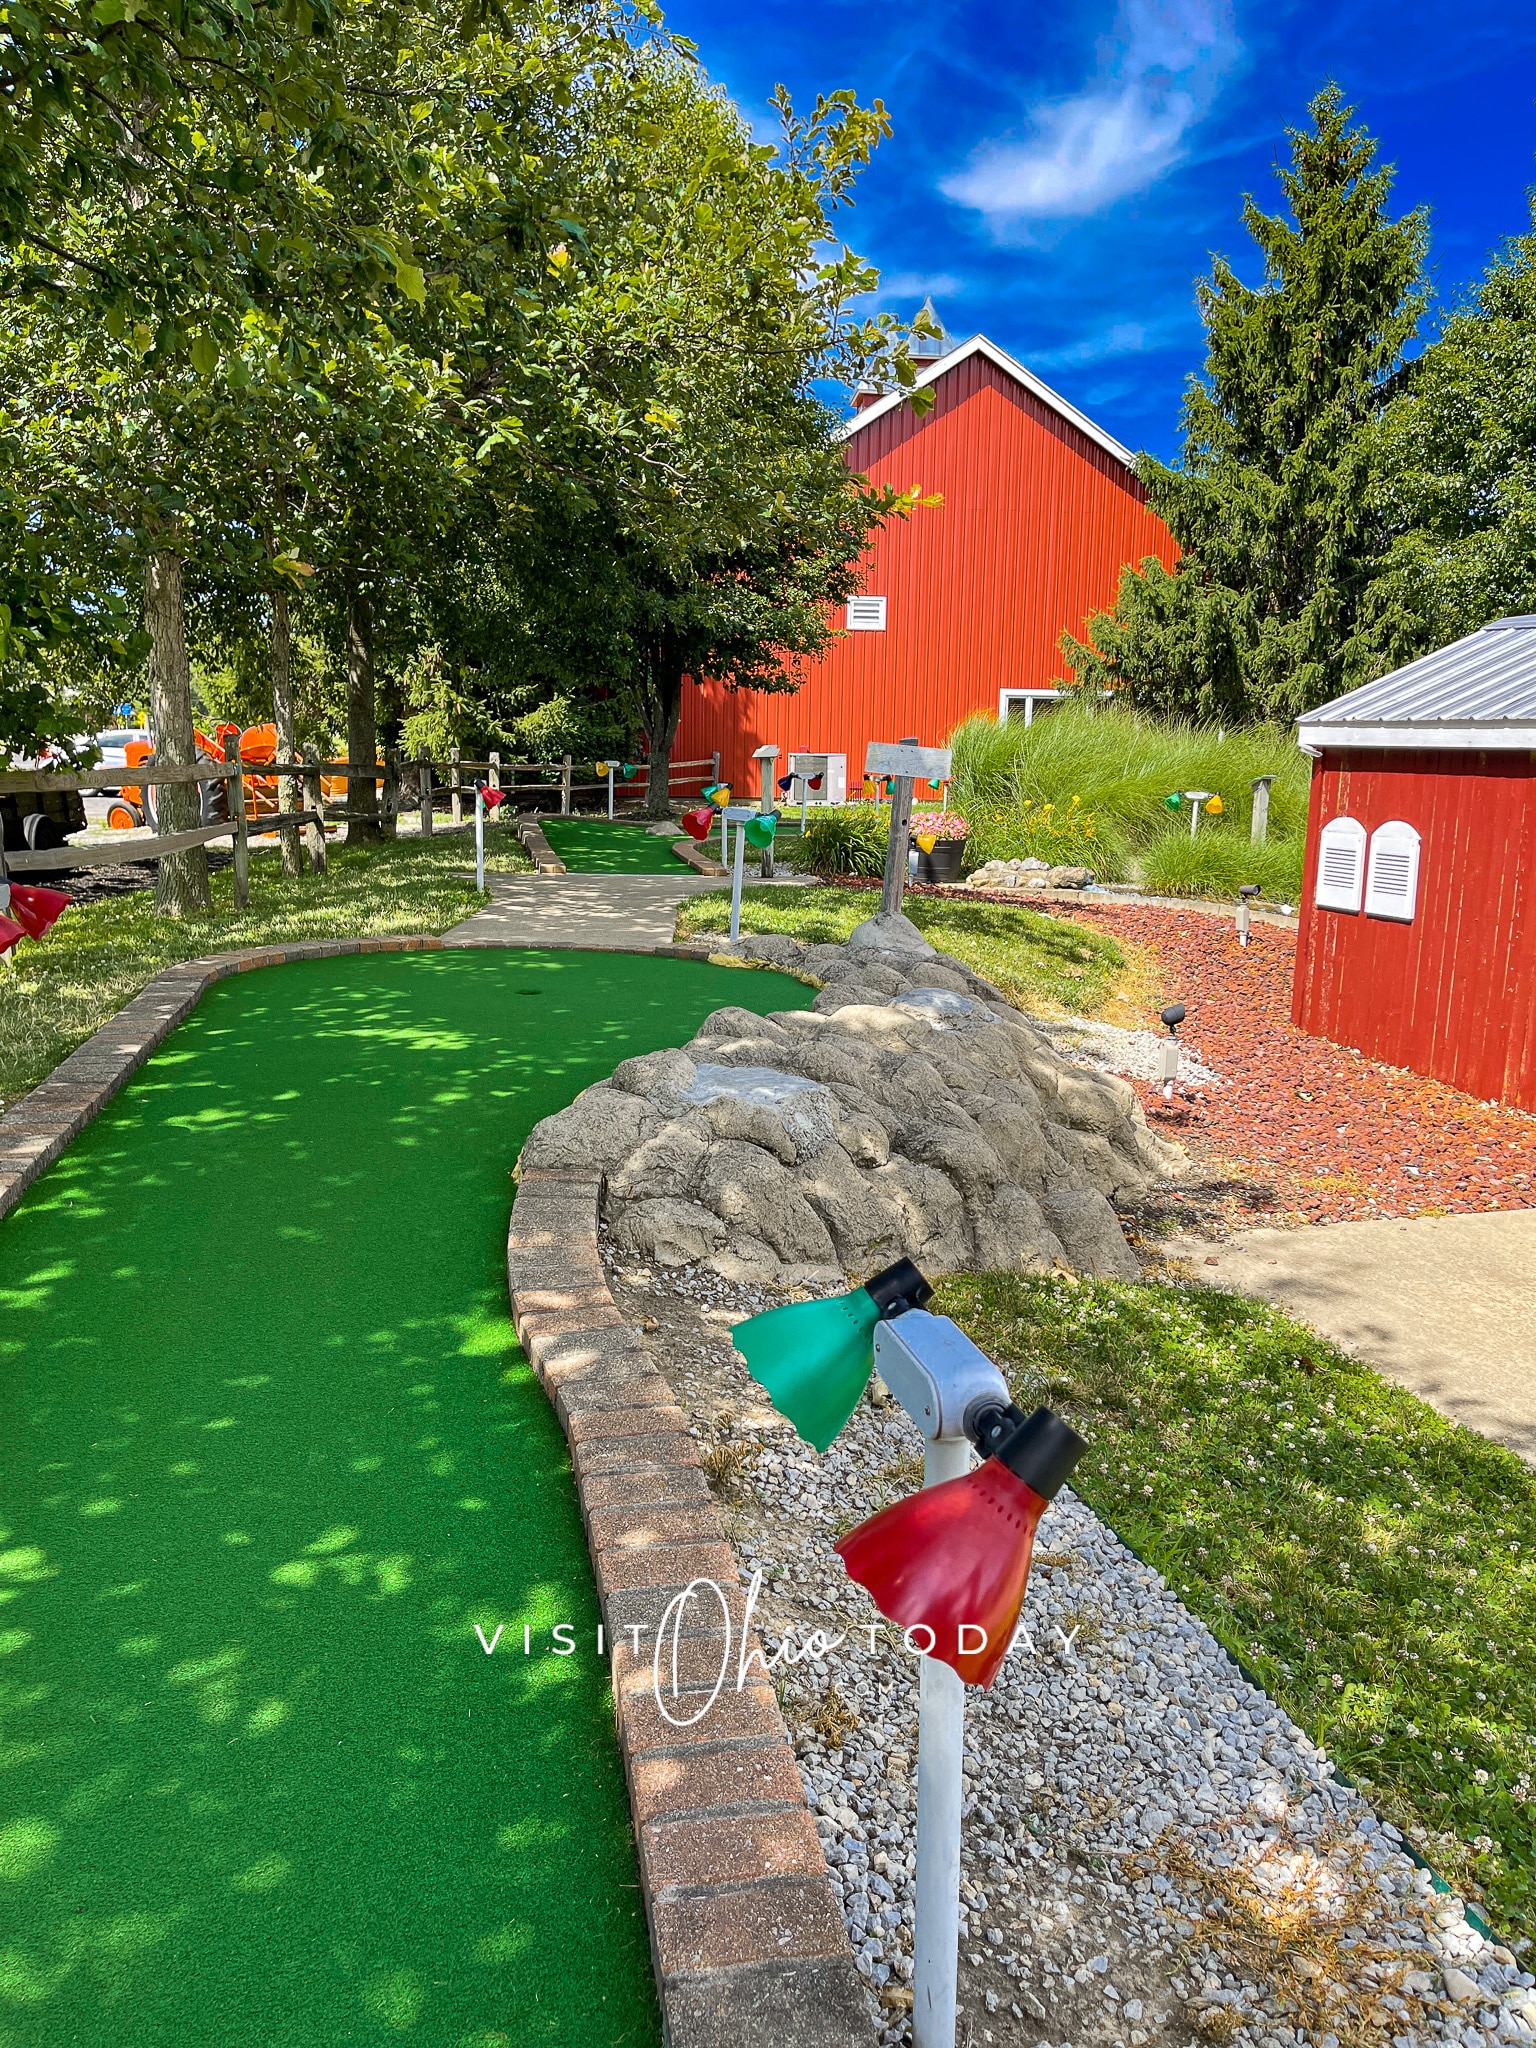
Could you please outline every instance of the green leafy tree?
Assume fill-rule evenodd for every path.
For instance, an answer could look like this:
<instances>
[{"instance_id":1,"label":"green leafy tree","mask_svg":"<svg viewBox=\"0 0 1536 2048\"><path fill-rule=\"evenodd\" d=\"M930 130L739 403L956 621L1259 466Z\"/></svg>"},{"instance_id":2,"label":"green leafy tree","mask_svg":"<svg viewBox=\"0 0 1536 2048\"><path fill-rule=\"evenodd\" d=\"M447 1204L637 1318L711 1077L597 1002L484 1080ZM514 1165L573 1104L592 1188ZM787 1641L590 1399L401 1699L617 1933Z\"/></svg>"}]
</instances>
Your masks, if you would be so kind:
<instances>
[{"instance_id":1,"label":"green leafy tree","mask_svg":"<svg viewBox=\"0 0 1536 2048\"><path fill-rule=\"evenodd\" d=\"M545 564L557 553L580 565L581 589L525 552L518 571L531 604L546 617L558 609L565 641L584 636L595 673L627 703L649 746L651 809L664 815L669 761L687 681L709 678L732 688L790 691L833 636L830 611L858 586L860 557L878 520L906 510L908 500L850 475L835 436L837 420L810 389L816 379L878 376L909 387L916 371L894 320L863 318L852 309L878 276L837 238L835 217L889 123L881 106L865 109L846 91L823 97L803 120L780 93L778 147L757 143L735 106L671 48L643 50L606 103L595 103L580 195L587 235L570 256L570 289L553 303L537 344L552 404L532 411L542 439L537 529Z\"/></svg>"},{"instance_id":2,"label":"green leafy tree","mask_svg":"<svg viewBox=\"0 0 1536 2048\"><path fill-rule=\"evenodd\" d=\"M1384 414L1381 431L1382 493L1388 518L1400 529L1383 575L1372 590L1366 627L1383 669L1397 665L1502 616L1536 613L1536 231L1514 238L1494 257L1474 294L1450 316Z\"/></svg>"},{"instance_id":3,"label":"green leafy tree","mask_svg":"<svg viewBox=\"0 0 1536 2048\"><path fill-rule=\"evenodd\" d=\"M1310 127L1290 132L1290 162L1279 174L1288 213L1265 215L1250 196L1242 216L1265 265L1262 285L1252 289L1222 260L1197 288L1208 348L1204 376L1189 383L1182 410L1184 457L1174 468L1143 454L1137 471L1182 551L1172 573L1152 558L1122 572L1115 609L1092 617L1082 638L1066 633L1062 648L1079 684L1124 689L1148 707L1220 720L1291 716L1352 686L1373 671L1374 651L1362 628L1363 607L1393 539L1389 510L1376 486L1381 444L1375 429L1401 375L1403 354L1425 306L1426 216L1419 210L1393 220L1388 211L1392 177L1335 85L1310 102Z\"/></svg>"}]
</instances>

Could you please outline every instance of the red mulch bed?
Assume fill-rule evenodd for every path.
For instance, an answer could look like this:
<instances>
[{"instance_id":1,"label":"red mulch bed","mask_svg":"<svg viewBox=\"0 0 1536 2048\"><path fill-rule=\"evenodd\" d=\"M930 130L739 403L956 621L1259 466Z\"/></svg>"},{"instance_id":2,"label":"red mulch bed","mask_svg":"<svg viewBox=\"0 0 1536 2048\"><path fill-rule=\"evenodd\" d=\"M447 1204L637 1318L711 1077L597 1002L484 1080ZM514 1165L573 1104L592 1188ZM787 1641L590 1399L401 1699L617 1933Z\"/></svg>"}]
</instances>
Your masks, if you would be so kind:
<instances>
[{"instance_id":1,"label":"red mulch bed","mask_svg":"<svg viewBox=\"0 0 1536 2048\"><path fill-rule=\"evenodd\" d=\"M1255 923L1249 948L1239 947L1231 913L1075 902L1030 898L1025 908L1089 925L1158 959L1164 972L1155 1007L1183 1000L1189 1014L1179 1036L1225 1082L1221 1088L1184 1088L1171 1106L1152 1083L1143 1092L1149 1123L1188 1148L1197 1166L1213 1174L1242 1177L1226 1197L1213 1186L1204 1205L1209 1219L1259 1210L1273 1223L1309 1223L1532 1207L1536 1202L1536 1117L1514 1109L1492 1108L1445 1084L1376 1062L1353 1050L1302 1033L1289 1018L1296 935L1278 926ZM918 887L910 893L1007 904L1019 898ZM1154 1008L1146 1023L1160 1030Z\"/></svg>"},{"instance_id":2,"label":"red mulch bed","mask_svg":"<svg viewBox=\"0 0 1536 2048\"><path fill-rule=\"evenodd\" d=\"M1195 1160L1226 1164L1274 1185L1279 1214L1272 1219L1313 1222L1530 1207L1536 1182L1536 1117L1517 1110L1489 1107L1447 1085L1389 1066L1296 1029L1289 1016L1296 936L1287 929L1255 923L1249 948L1239 947L1231 916L1134 906L1052 905L1049 914L1067 917L1146 950L1163 964L1163 1002L1184 1001L1189 1015L1179 1034L1226 1085L1185 1091L1169 1106L1154 1086L1145 1091L1148 1121L1189 1146Z\"/></svg>"}]
</instances>

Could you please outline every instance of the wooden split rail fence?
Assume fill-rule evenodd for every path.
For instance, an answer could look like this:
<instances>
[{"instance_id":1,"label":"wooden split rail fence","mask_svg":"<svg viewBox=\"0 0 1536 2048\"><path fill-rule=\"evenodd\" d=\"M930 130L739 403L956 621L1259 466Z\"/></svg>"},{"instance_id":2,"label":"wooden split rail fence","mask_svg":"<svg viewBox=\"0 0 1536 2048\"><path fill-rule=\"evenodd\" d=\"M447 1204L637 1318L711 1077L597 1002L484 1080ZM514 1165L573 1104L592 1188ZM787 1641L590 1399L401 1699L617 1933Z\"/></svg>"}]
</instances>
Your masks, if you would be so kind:
<instances>
[{"instance_id":1,"label":"wooden split rail fence","mask_svg":"<svg viewBox=\"0 0 1536 2048\"><path fill-rule=\"evenodd\" d=\"M327 871L325 823L367 817L392 836L400 808L402 768L416 770L422 836L432 836L437 788L446 788L452 824L460 825L478 779L509 795L508 816L516 816L519 798L559 792L561 815L570 815L575 795L607 791L607 781L574 782L572 756L557 763L503 762L496 752L483 761L464 760L455 749L441 765L423 753L408 764L389 749L381 762L354 764L348 760L243 761L237 758L178 766L146 763L93 770L0 770L0 796L118 790L126 784L144 789L225 783L229 816L195 828L143 837L119 835L47 849L0 851L0 876L42 874L155 859L224 837L233 841L234 904L243 911L249 904L249 837L303 826L305 848L316 874ZM245 782L248 777L287 782L291 801L302 784L305 806L251 817L246 807ZM381 784L379 809L359 812L326 802L321 779ZM672 763L668 783L704 782L703 769L718 781L719 754L708 760ZM555 780L519 781L519 776L543 777L553 772ZM636 776L637 795L648 786Z\"/></svg>"}]
</instances>

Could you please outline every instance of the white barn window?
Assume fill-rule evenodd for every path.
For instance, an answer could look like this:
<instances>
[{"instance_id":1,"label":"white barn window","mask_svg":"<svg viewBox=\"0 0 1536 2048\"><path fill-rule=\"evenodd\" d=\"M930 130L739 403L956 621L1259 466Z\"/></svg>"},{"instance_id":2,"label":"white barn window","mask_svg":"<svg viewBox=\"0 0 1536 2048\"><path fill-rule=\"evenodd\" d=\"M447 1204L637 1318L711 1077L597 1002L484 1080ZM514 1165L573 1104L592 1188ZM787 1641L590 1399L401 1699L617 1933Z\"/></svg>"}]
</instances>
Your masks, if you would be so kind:
<instances>
[{"instance_id":1,"label":"white barn window","mask_svg":"<svg viewBox=\"0 0 1536 2048\"><path fill-rule=\"evenodd\" d=\"M846 625L848 631L886 631L887 597L881 596L860 596L848 599L846 609Z\"/></svg>"},{"instance_id":2,"label":"white barn window","mask_svg":"<svg viewBox=\"0 0 1536 2048\"><path fill-rule=\"evenodd\" d=\"M1365 895L1366 914L1406 922L1414 920L1420 855L1420 836L1414 827L1404 821L1390 821L1377 828L1371 836Z\"/></svg>"},{"instance_id":3,"label":"white barn window","mask_svg":"<svg viewBox=\"0 0 1536 2048\"><path fill-rule=\"evenodd\" d=\"M1321 831L1315 902L1318 907L1356 913L1361 909L1367 835L1362 823L1343 815L1329 821Z\"/></svg>"}]
</instances>

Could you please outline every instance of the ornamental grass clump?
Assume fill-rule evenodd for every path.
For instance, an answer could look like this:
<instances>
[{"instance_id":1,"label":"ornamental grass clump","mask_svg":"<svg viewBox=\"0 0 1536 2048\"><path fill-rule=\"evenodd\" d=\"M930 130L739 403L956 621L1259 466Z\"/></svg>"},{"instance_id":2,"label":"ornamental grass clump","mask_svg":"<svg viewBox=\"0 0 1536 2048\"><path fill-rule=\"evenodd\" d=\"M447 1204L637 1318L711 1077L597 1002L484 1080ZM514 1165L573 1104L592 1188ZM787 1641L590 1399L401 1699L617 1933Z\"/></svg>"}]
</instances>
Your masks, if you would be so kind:
<instances>
[{"instance_id":1,"label":"ornamental grass clump","mask_svg":"<svg viewBox=\"0 0 1536 2048\"><path fill-rule=\"evenodd\" d=\"M803 838L804 861L815 873L877 876L883 873L889 826L888 812L876 804L856 804L820 809L808 817Z\"/></svg>"},{"instance_id":2,"label":"ornamental grass clump","mask_svg":"<svg viewBox=\"0 0 1536 2048\"><path fill-rule=\"evenodd\" d=\"M1294 896L1307 814L1309 765L1287 728L1259 725L1233 730L1154 718L1125 705L1085 697L1067 700L1026 726L979 715L964 722L951 737L955 768L950 794L974 824L969 859L1036 857L1091 866L1102 881L1142 881L1173 894L1229 895L1238 885L1231 876ZM1212 791L1221 801L1220 813L1202 815L1196 845L1218 845L1222 853L1185 854L1190 838L1187 808L1169 812L1165 799L1186 790ZM1270 775L1269 847L1249 850L1254 778ZM1072 831L1091 846L1058 849L1065 818L1081 819Z\"/></svg>"},{"instance_id":3,"label":"ornamental grass clump","mask_svg":"<svg viewBox=\"0 0 1536 2048\"><path fill-rule=\"evenodd\" d=\"M991 1274L948 1278L932 1306L954 1317L1003 1367L1022 1406L1045 1400L1091 1440L1073 1487L1168 1583L1429 1861L1519 1943L1536 1915L1536 1474L1513 1453L1444 1417L1276 1309L1210 1287Z\"/></svg>"}]
</instances>

